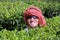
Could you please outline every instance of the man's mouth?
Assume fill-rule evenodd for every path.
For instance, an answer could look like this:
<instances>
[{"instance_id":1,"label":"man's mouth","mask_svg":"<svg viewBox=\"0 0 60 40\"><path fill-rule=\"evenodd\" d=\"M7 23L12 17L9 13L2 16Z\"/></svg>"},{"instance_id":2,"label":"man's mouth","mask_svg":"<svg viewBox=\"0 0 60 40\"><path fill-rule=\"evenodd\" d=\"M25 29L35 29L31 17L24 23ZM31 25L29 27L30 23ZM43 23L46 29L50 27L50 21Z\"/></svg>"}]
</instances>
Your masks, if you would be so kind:
<instances>
[{"instance_id":1,"label":"man's mouth","mask_svg":"<svg viewBox=\"0 0 60 40\"><path fill-rule=\"evenodd\" d=\"M29 24L33 26L34 24L35 26L35 22L33 22Z\"/></svg>"}]
</instances>

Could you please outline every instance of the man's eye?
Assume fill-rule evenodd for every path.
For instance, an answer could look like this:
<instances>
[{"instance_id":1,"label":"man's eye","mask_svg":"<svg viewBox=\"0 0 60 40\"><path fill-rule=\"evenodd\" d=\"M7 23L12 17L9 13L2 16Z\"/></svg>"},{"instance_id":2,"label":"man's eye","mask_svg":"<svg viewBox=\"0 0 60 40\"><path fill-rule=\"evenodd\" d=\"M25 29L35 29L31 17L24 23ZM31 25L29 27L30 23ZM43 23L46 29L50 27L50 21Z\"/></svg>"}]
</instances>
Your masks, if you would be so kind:
<instances>
[{"instance_id":1,"label":"man's eye","mask_svg":"<svg viewBox=\"0 0 60 40\"><path fill-rule=\"evenodd\" d=\"M38 19L38 17L34 16L33 17L34 19Z\"/></svg>"},{"instance_id":2,"label":"man's eye","mask_svg":"<svg viewBox=\"0 0 60 40\"><path fill-rule=\"evenodd\" d=\"M36 17L32 17L35 19L36 19Z\"/></svg>"},{"instance_id":3,"label":"man's eye","mask_svg":"<svg viewBox=\"0 0 60 40\"><path fill-rule=\"evenodd\" d=\"M36 16L29 16L25 19L32 19L30 18L38 19L38 17Z\"/></svg>"}]
</instances>

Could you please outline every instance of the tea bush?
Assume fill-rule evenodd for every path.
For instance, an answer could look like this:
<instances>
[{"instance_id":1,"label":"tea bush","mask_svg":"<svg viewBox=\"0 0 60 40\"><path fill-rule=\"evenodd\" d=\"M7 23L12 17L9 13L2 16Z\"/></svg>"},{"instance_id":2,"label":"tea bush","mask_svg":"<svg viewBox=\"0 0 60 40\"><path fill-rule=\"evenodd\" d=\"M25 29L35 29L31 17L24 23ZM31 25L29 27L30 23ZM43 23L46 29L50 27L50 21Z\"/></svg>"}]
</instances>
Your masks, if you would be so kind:
<instances>
[{"instance_id":1,"label":"tea bush","mask_svg":"<svg viewBox=\"0 0 60 40\"><path fill-rule=\"evenodd\" d=\"M54 4L50 4L52 3L48 4L51 6L49 6L45 9L45 13L44 14L47 18L51 18L55 16L59 16L60 12L59 14L60 4L56 3L56 5Z\"/></svg>"},{"instance_id":2,"label":"tea bush","mask_svg":"<svg viewBox=\"0 0 60 40\"><path fill-rule=\"evenodd\" d=\"M26 11L26 7L27 9L29 5L34 5L38 7L43 11L43 15L48 18L51 18L60 14L59 11L60 13L59 9L60 11L60 4L58 3L49 3L44 1L36 2L37 0L34 1L30 0L30 3L24 2L26 3L22 2L23 1L25 0L20 0L20 1L14 2L7 2L9 1L4 2L0 2L0 25L4 26L3 27L3 28L10 29L19 29L20 31L20 28L23 29L22 26L25 27L24 21L23 18L23 13L25 9ZM33 2L34 2L34 3L33 4ZM43 2L44 2L44 3L43 4ZM17 28L17 26L18 26L18 27Z\"/></svg>"},{"instance_id":3,"label":"tea bush","mask_svg":"<svg viewBox=\"0 0 60 40\"><path fill-rule=\"evenodd\" d=\"M41 1L41 2L37 2L32 0L32 1L30 0L30 2L29 3L26 3L26 2L24 3L24 2L21 2L25 0L19 1L16 0L17 2L8 2L9 0L6 1L5 2L0 2L0 40L60 40L60 18L59 18L60 17L59 14L60 14L60 3L48 3L48 2L43 1L43 2ZM52 17L52 18L46 18L46 21L47 21L47 26L46 27L39 28L38 26L37 28L31 28L28 30L28 32L25 31L25 30L22 29L25 27L24 20L23 20L23 13L26 10L26 8L28 8L29 5L34 5L40 8L42 10L44 15L47 17L49 16L49 17ZM12 29L15 29L15 30L12 30ZM51 13L51 15L49 13ZM3 0L0 0L3 1ZM6 29L3 29L6 28ZM53 15L51 16L51 15ZM54 17L54 16L56 16ZM7 29L9 29L7 30ZM47 16L46 15L47 15ZM58 15L58 16L57 15ZM11 31L10 31L11 30Z\"/></svg>"},{"instance_id":4,"label":"tea bush","mask_svg":"<svg viewBox=\"0 0 60 40\"><path fill-rule=\"evenodd\" d=\"M28 4L37 6L38 7L43 11L43 15L48 18L51 18L55 16L58 16L60 13L59 14L60 10L59 12L60 7L60 3L56 2L52 3L54 2L52 2L40 1L41 2L35 1L30 1Z\"/></svg>"},{"instance_id":5,"label":"tea bush","mask_svg":"<svg viewBox=\"0 0 60 40\"><path fill-rule=\"evenodd\" d=\"M43 12L44 16L48 18L52 18L54 16L58 16L60 14L59 11L60 7L60 3L58 1L60 0L49 0L51 1L47 0L0 0L3 2L14 2L12 3L19 1L25 2L26 3L30 5L34 5L40 8ZM56 2L55 3L55 1L56 1Z\"/></svg>"},{"instance_id":6,"label":"tea bush","mask_svg":"<svg viewBox=\"0 0 60 40\"><path fill-rule=\"evenodd\" d=\"M45 39L45 40L52 39L56 38L56 36L55 33L52 33L47 28L42 28L38 30L38 29L34 29L34 30L33 29L29 30L29 33L27 33L23 29L22 31L16 31L15 29L14 31L7 31L7 30L2 30L2 31L0 31L0 40L42 40ZM40 31L40 30L42 30ZM44 30L43 29L44 29ZM37 30L37 31L36 31ZM48 31L48 32L47 32Z\"/></svg>"},{"instance_id":7,"label":"tea bush","mask_svg":"<svg viewBox=\"0 0 60 40\"><path fill-rule=\"evenodd\" d=\"M1 25L5 28L10 29L8 28L14 29L15 26L21 26L23 22L23 12L29 5L25 3L21 2L9 3L11 2L0 2L0 25Z\"/></svg>"},{"instance_id":8,"label":"tea bush","mask_svg":"<svg viewBox=\"0 0 60 40\"><path fill-rule=\"evenodd\" d=\"M13 30L11 31L4 29L0 31L0 40L60 40L60 35L59 37L60 34L57 33L60 31L60 20L58 16L56 17L51 18L47 19L46 17L47 22L47 26L46 27L38 28L40 27L34 28L30 28L28 31L27 33L25 30L17 31L19 30Z\"/></svg>"}]
</instances>

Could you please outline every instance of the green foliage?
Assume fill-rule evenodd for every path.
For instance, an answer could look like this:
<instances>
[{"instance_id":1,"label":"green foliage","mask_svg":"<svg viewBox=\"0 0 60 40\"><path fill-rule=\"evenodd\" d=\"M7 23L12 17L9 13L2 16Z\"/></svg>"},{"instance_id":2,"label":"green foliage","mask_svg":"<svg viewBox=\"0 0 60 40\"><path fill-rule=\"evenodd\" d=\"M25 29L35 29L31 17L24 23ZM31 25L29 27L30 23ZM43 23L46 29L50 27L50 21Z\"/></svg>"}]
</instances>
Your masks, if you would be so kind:
<instances>
[{"instance_id":1,"label":"green foliage","mask_svg":"<svg viewBox=\"0 0 60 40\"><path fill-rule=\"evenodd\" d=\"M39 28L35 29L30 29L28 33L27 34L24 30L20 31L15 30L13 31L8 31L4 29L5 30L0 31L0 40L39 40L42 39L40 40L46 39L44 40L52 39L56 38L56 36L54 32L53 33L51 29L51 31L49 30L47 29L49 28Z\"/></svg>"},{"instance_id":2,"label":"green foliage","mask_svg":"<svg viewBox=\"0 0 60 40\"><path fill-rule=\"evenodd\" d=\"M0 0L1 1L0 4L0 40L60 40L60 17L59 19L60 16L56 16L59 15L60 11L60 3L54 2L55 3L43 1L38 2L37 0L33 1L35 0L28 0L30 1L24 0L12 0L14 1L10 0L4 0L4 3L3 0ZM23 13L26 9L26 7L27 9L29 5L34 5L40 8L43 12L43 15L44 13L46 17L46 13L47 14L49 14L51 11L52 18L48 18L50 19L46 18L47 24L47 26L45 27L39 28L41 27L34 28L30 28L27 33L24 29L23 31L23 29L25 26L23 18ZM19 31L17 30L16 29L19 29ZM51 16L49 15L47 15L47 16ZM7 28L5 29L4 29L2 28ZM16 30L14 30L11 29L15 29ZM9 31L11 30L12 30L13 31ZM8 29L7 31L6 29L7 29ZM25 3L24 4L24 2L25 2ZM55 16L55 17L54 18L54 16Z\"/></svg>"},{"instance_id":3,"label":"green foliage","mask_svg":"<svg viewBox=\"0 0 60 40\"><path fill-rule=\"evenodd\" d=\"M55 17L53 16L58 16L60 13L59 14L60 10L59 12L60 7L60 3L56 2L52 3L54 2L52 2L40 1L41 2L36 1L32 1L27 4L29 4L34 5L38 7L42 10L45 17L50 18Z\"/></svg>"},{"instance_id":4,"label":"green foliage","mask_svg":"<svg viewBox=\"0 0 60 40\"><path fill-rule=\"evenodd\" d=\"M13 2L14 3L14 2L21 1L26 3L30 5L34 5L38 7L42 10L45 17L47 17L47 18L52 18L53 16L58 16L60 13L59 13L60 11L59 11L60 10L60 3L58 3L59 0L50 0L50 1L49 0L4 0L3 2ZM52 2L51 2L52 1ZM55 2L56 1L56 2Z\"/></svg>"},{"instance_id":5,"label":"green foliage","mask_svg":"<svg viewBox=\"0 0 60 40\"><path fill-rule=\"evenodd\" d=\"M39 28L41 27L31 28L29 29L27 33L25 30L20 30L22 31L15 30L9 31L5 29L0 31L0 40L58 40L59 39L60 40L60 21L59 16L51 18L47 19L46 17L47 25L46 27Z\"/></svg>"},{"instance_id":6,"label":"green foliage","mask_svg":"<svg viewBox=\"0 0 60 40\"><path fill-rule=\"evenodd\" d=\"M23 22L23 15L22 17L23 13L23 12L29 5L25 3L21 2L9 3L11 2L0 2L0 25L1 25L5 28L9 29L10 28L14 29L15 26L21 26L21 25Z\"/></svg>"},{"instance_id":7,"label":"green foliage","mask_svg":"<svg viewBox=\"0 0 60 40\"><path fill-rule=\"evenodd\" d=\"M60 13L59 14L60 10L59 12L60 7L60 3L53 1L52 2L48 0L50 2L48 2L44 0L27 0L29 1L25 0L26 1L22 0L20 0L31 5L34 5L38 7L42 10L45 17L50 18L55 17L53 16L58 16Z\"/></svg>"},{"instance_id":8,"label":"green foliage","mask_svg":"<svg viewBox=\"0 0 60 40\"><path fill-rule=\"evenodd\" d=\"M58 3L49 3L46 9L45 10L44 14L47 18L51 18L55 16L59 16L60 12L59 14L60 4Z\"/></svg>"}]
</instances>

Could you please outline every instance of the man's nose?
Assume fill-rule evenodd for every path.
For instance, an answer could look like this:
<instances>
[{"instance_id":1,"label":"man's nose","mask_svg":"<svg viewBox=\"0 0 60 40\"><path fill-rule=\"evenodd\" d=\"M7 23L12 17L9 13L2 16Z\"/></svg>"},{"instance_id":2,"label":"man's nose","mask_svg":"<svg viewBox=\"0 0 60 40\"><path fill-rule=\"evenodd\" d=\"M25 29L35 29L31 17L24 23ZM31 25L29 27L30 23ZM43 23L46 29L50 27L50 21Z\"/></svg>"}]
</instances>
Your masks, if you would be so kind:
<instances>
[{"instance_id":1,"label":"man's nose","mask_svg":"<svg viewBox=\"0 0 60 40\"><path fill-rule=\"evenodd\" d=\"M32 16L31 20L34 21L34 18Z\"/></svg>"}]
</instances>

